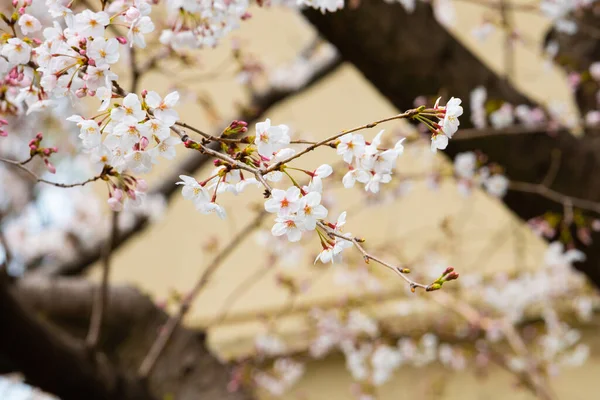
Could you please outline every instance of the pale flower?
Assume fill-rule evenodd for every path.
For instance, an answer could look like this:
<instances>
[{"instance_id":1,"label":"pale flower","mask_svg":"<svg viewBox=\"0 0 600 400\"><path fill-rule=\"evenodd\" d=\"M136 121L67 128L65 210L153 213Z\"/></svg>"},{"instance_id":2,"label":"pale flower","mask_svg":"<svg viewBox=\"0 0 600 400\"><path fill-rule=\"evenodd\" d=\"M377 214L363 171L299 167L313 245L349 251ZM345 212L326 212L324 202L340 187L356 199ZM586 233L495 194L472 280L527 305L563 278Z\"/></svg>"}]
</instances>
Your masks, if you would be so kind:
<instances>
[{"instance_id":1,"label":"pale flower","mask_svg":"<svg viewBox=\"0 0 600 400\"><path fill-rule=\"evenodd\" d=\"M156 118L162 121L168 126L172 126L179 119L179 115L173 108L179 100L179 94L177 91L170 93L163 99L154 91L149 91L145 99L147 105L151 107Z\"/></svg>"},{"instance_id":2,"label":"pale flower","mask_svg":"<svg viewBox=\"0 0 600 400\"><path fill-rule=\"evenodd\" d=\"M271 196L271 198L266 201L264 206L266 211L272 213L277 213L281 216L296 212L300 207L300 191L296 186L292 186L285 191L280 189L273 189Z\"/></svg>"},{"instance_id":3,"label":"pale flower","mask_svg":"<svg viewBox=\"0 0 600 400\"><path fill-rule=\"evenodd\" d=\"M21 31L25 36L32 32L36 32L40 30L42 26L39 20L31 15L27 14L24 14L19 18L18 23L21 29Z\"/></svg>"},{"instance_id":4,"label":"pale flower","mask_svg":"<svg viewBox=\"0 0 600 400\"><path fill-rule=\"evenodd\" d=\"M503 175L499 174L495 174L483 181L483 184L486 190L492 195L496 197L503 197L506 193L508 189L509 182L507 178Z\"/></svg>"},{"instance_id":5,"label":"pale flower","mask_svg":"<svg viewBox=\"0 0 600 400\"><path fill-rule=\"evenodd\" d=\"M447 136L445 134L441 133L437 133L431 137L431 148L432 152L436 152L439 148L439 150L445 150L447 146L449 141Z\"/></svg>"},{"instance_id":6,"label":"pale flower","mask_svg":"<svg viewBox=\"0 0 600 400\"><path fill-rule=\"evenodd\" d=\"M146 117L146 112L142 110L141 103L137 95L132 93L130 93L124 98L121 106L113 108L111 111L111 118L115 121L122 122L127 124L132 123L136 123L142 120Z\"/></svg>"},{"instance_id":7,"label":"pale flower","mask_svg":"<svg viewBox=\"0 0 600 400\"><path fill-rule=\"evenodd\" d=\"M110 19L108 14L102 11L95 13L90 10L85 10L81 13L75 15L75 26L78 33L83 37L103 37L104 33L105 27L110 24Z\"/></svg>"},{"instance_id":8,"label":"pale flower","mask_svg":"<svg viewBox=\"0 0 600 400\"><path fill-rule=\"evenodd\" d=\"M281 149L291 142L288 134L289 128L285 125L271 126L271 122L268 118L263 122L256 123L256 129L255 144L260 155L270 159L273 155L273 153Z\"/></svg>"},{"instance_id":9,"label":"pale flower","mask_svg":"<svg viewBox=\"0 0 600 400\"><path fill-rule=\"evenodd\" d=\"M366 171L362 169L351 169L343 176L342 182L345 188L352 188L356 181L363 183L367 183L370 178L370 174Z\"/></svg>"},{"instance_id":10,"label":"pale flower","mask_svg":"<svg viewBox=\"0 0 600 400\"><path fill-rule=\"evenodd\" d=\"M474 176L476 165L476 157L475 153L471 152L463 152L465 153L460 153L455 157L454 164L454 169L457 176L461 178L468 179L472 179Z\"/></svg>"},{"instance_id":11,"label":"pale flower","mask_svg":"<svg viewBox=\"0 0 600 400\"><path fill-rule=\"evenodd\" d=\"M461 105L461 99L452 97L447 103L445 107L445 113L444 118L442 124L442 132L450 139L458 129L460 123L458 118L463 114L463 109Z\"/></svg>"},{"instance_id":12,"label":"pale flower","mask_svg":"<svg viewBox=\"0 0 600 400\"><path fill-rule=\"evenodd\" d=\"M321 204L321 195L316 192L311 192L301 198L299 204L298 217L303 220L304 227L308 230L315 230L317 221L326 218L328 214L328 210Z\"/></svg>"},{"instance_id":13,"label":"pale flower","mask_svg":"<svg viewBox=\"0 0 600 400\"><path fill-rule=\"evenodd\" d=\"M112 64L116 63L119 59L120 54L119 51L119 44L116 38L112 38L107 40L103 37L96 37L88 46L88 56L93 59L97 67L106 64Z\"/></svg>"},{"instance_id":14,"label":"pale flower","mask_svg":"<svg viewBox=\"0 0 600 400\"><path fill-rule=\"evenodd\" d=\"M195 204L206 203L210 201L210 195L207 189L201 185L197 180L190 176L180 175L179 177L182 181L175 183L179 185L183 185L182 190L182 194L184 198L188 200L192 200Z\"/></svg>"},{"instance_id":15,"label":"pale flower","mask_svg":"<svg viewBox=\"0 0 600 400\"><path fill-rule=\"evenodd\" d=\"M20 39L16 38L11 38L2 46L0 54L8 59L9 63L15 65L22 64L26 64L30 61L31 53L31 47L25 42Z\"/></svg>"},{"instance_id":16,"label":"pale flower","mask_svg":"<svg viewBox=\"0 0 600 400\"><path fill-rule=\"evenodd\" d=\"M290 242L296 242L300 240L302 235L302 222L295 216L285 216L283 217L276 217L276 222L271 231L274 236L281 236L285 234Z\"/></svg>"},{"instance_id":17,"label":"pale flower","mask_svg":"<svg viewBox=\"0 0 600 400\"><path fill-rule=\"evenodd\" d=\"M365 140L362 135L358 134L347 133L339 138L340 143L337 146L336 151L338 155L342 155L343 160L350 165L354 157L359 158L364 154L365 150Z\"/></svg>"}]
</instances>

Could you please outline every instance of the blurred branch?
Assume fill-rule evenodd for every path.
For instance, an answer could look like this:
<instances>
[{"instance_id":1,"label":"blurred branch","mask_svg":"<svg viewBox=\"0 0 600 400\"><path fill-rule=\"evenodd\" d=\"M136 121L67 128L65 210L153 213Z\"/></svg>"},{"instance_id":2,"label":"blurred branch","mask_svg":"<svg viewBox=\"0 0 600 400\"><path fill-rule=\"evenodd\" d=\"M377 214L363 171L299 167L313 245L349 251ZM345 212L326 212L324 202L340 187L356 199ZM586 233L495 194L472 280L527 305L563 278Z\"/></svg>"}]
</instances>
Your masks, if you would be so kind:
<instances>
[{"instance_id":1,"label":"blurred branch","mask_svg":"<svg viewBox=\"0 0 600 400\"><path fill-rule=\"evenodd\" d=\"M102 265L102 274L101 287L95 292L94 304L92 308L92 313L88 335L86 339L86 345L91 352L96 349L100 335L104 313L108 305L108 289L111 260L111 256L118 229L118 212L112 212L110 235L103 250Z\"/></svg>"},{"instance_id":2,"label":"blurred branch","mask_svg":"<svg viewBox=\"0 0 600 400\"><path fill-rule=\"evenodd\" d=\"M267 213L263 209L249 223L232 238L229 242L213 259L208 266L203 272L192 289L186 296L175 315L171 316L150 349L147 355L142 362L138 371L138 376L145 380L160 356L175 330L179 325L189 310L193 302L208 282L212 275L222 263L231 253L239 245L256 229L259 227Z\"/></svg>"},{"instance_id":3,"label":"blurred branch","mask_svg":"<svg viewBox=\"0 0 600 400\"><path fill-rule=\"evenodd\" d=\"M173 334L162 355L161 361L152 372L147 383L148 389L162 399L168 393L178 400L247 400L251 398L245 391L229 392L226 387L229 380L228 369L207 350L204 333L180 326ZM134 375L137 367L146 354L148 348L154 339L154 335L149 333L160 332L169 317L164 310L156 306L148 297L130 286L110 285L107 292L108 302L112 306L105 310L103 333L107 337L98 346L110 359L118 363L117 367ZM39 276L30 276L16 281L12 288L15 298L32 310L61 325L66 330L77 333L80 327L87 326L94 303L94 293L99 290L98 285L81 278L51 278ZM86 371L88 364L84 364L82 369L71 374L70 369L63 369L60 360L56 361L49 357L35 365L34 372L42 367L50 370L49 380L57 374L57 382L69 381L70 385L77 385L79 375ZM105 395L104 391L88 394L87 387L82 386L76 397L63 397L63 400L99 399L144 400L149 397L137 396ZM3 327L0 337L13 334L12 327L4 328L4 314L0 312L0 321ZM81 343L79 353L89 362L86 349ZM25 361L34 356L27 354L22 358L15 358L14 363ZM100 358L99 363L104 363L105 358ZM0 306L0 311L6 303L2 302ZM31 383L39 384L38 380ZM34 345L32 351L38 348Z\"/></svg>"},{"instance_id":4,"label":"blurred branch","mask_svg":"<svg viewBox=\"0 0 600 400\"><path fill-rule=\"evenodd\" d=\"M492 329L499 323L500 323L504 336L514 353L525 361L527 365L522 377L528 388L539 398L545 400L551 400L555 398L548 389L549 386L545 379L538 370L538 365L534 358L529 352L527 347L511 322L502 320L498 321L489 318L483 315L476 309L466 302L459 299L445 292L441 292L431 297L437 303L459 314L473 326L485 331Z\"/></svg>"},{"instance_id":5,"label":"blurred branch","mask_svg":"<svg viewBox=\"0 0 600 400\"><path fill-rule=\"evenodd\" d=\"M6 275L0 274L0 347L0 352L4 355L27 377L28 381L44 390L59 396L63 400L79 400L83 397L92 400L104 400L114 398L126 400L144 400L153 398L135 381L121 374L105 359L101 357L90 358L82 342L40 320L32 310L24 308L14 295Z\"/></svg>"}]
</instances>

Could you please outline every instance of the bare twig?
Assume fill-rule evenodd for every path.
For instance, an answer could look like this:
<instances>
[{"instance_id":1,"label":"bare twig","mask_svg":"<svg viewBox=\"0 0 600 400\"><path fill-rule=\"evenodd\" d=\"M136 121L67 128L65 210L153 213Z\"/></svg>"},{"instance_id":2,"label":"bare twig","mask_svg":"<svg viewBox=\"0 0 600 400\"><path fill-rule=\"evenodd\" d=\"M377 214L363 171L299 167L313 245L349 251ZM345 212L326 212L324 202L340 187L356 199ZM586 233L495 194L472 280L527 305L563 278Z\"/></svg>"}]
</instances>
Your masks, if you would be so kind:
<instances>
[{"instance_id":1,"label":"bare twig","mask_svg":"<svg viewBox=\"0 0 600 400\"><path fill-rule=\"evenodd\" d=\"M86 338L86 346L90 351L94 351L97 347L100 336L104 314L108 305L108 290L110 270L112 252L118 231L118 212L112 212L111 225L111 232L104 249L102 268L102 275L101 286L96 290L88 334Z\"/></svg>"},{"instance_id":2,"label":"bare twig","mask_svg":"<svg viewBox=\"0 0 600 400\"><path fill-rule=\"evenodd\" d=\"M509 184L509 190L528 193L537 194L564 206L565 204L569 204L574 207L584 210L600 214L600 203L589 200L569 196L553 190L542 184L538 184L532 183L511 181Z\"/></svg>"},{"instance_id":3,"label":"bare twig","mask_svg":"<svg viewBox=\"0 0 600 400\"><path fill-rule=\"evenodd\" d=\"M344 236L336 232L321 222L317 222L318 226L324 230L330 235L350 242L359 250L363 257L364 261L368 264L370 260L372 260L391 270L407 282L412 290L416 288L421 288L425 290L429 290L429 285L425 285L411 280L407 275L410 271L393 265L370 254L366 251L357 238L352 238Z\"/></svg>"},{"instance_id":4,"label":"bare twig","mask_svg":"<svg viewBox=\"0 0 600 400\"><path fill-rule=\"evenodd\" d=\"M32 171L23 165L29 162L31 158L21 162L4 158L0 158L0 162L6 163L26 172L30 176L36 181L38 182L47 184L62 188L69 188L81 186L84 186L89 183L94 182L103 178L102 175L95 176L84 181L72 184L67 184L49 181L45 179L41 178Z\"/></svg>"},{"instance_id":5,"label":"bare twig","mask_svg":"<svg viewBox=\"0 0 600 400\"><path fill-rule=\"evenodd\" d=\"M176 314L170 317L153 344L140 366L138 372L138 376L142 379L147 378L175 330L189 310L192 303L208 282L212 275L222 263L231 253L252 231L259 227L266 215L266 211L260 211L255 218L251 221L239 232L230 241L213 259L208 266L203 272L190 292L186 295L179 308Z\"/></svg>"}]
</instances>

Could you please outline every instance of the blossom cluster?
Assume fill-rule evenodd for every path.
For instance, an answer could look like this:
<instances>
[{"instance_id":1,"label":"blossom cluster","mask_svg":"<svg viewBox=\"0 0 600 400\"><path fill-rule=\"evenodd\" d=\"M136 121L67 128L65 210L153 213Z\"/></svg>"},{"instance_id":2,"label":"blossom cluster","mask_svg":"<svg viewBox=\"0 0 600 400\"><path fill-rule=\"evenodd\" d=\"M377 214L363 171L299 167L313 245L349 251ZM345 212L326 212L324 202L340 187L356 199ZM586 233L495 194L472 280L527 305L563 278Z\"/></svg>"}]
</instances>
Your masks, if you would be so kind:
<instances>
[{"instance_id":1,"label":"blossom cluster","mask_svg":"<svg viewBox=\"0 0 600 400\"><path fill-rule=\"evenodd\" d=\"M458 188L464 194L469 194L474 187L482 186L490 195L502 198L506 193L509 186L509 179L496 168L490 168L487 166L482 166L475 152L466 152L457 154L454 161L454 173L458 180Z\"/></svg>"},{"instance_id":2,"label":"blossom cluster","mask_svg":"<svg viewBox=\"0 0 600 400\"><path fill-rule=\"evenodd\" d=\"M22 37L3 35L0 55L0 73L5 75L3 83L6 87L7 96L3 100L0 108L12 114L30 113L54 106L57 100L67 95L79 98L87 96L96 96L105 103L111 96L113 83L118 77L110 68L120 60L120 47L127 43L131 46L145 47L145 34L154 31L154 25L148 15L150 11L150 3L143 0L127 2L123 1L112 2L106 11L94 12L90 10L75 13L61 1L47 0L48 13L52 17L51 26L44 26L38 18L28 13L28 8L33 6L31 1L15 2L15 12L10 23L21 30ZM109 26L124 26L128 29L126 37L109 37Z\"/></svg>"},{"instance_id":3,"label":"blossom cluster","mask_svg":"<svg viewBox=\"0 0 600 400\"><path fill-rule=\"evenodd\" d=\"M158 163L159 157L171 160L176 156L174 146L181 143L180 139L171 135L170 129L179 118L177 113L173 108L179 100L178 92L173 92L162 98L155 92L142 91L142 100L135 94L131 93L123 98L121 104L110 105L110 96L100 108L100 114L90 119L86 119L79 115L74 115L66 119L78 125L84 150L88 151L97 168L97 172L115 177L117 182L113 183L109 203L114 210L120 210L126 198L121 192L126 192L129 199L135 200L146 190L145 185L139 185L139 181L123 173L126 169L136 173L147 173L152 169L152 165Z\"/></svg>"},{"instance_id":4,"label":"blossom cluster","mask_svg":"<svg viewBox=\"0 0 600 400\"><path fill-rule=\"evenodd\" d=\"M349 188L353 187L356 181L365 184L365 190L374 193L379 193L381 183L389 183L391 180L391 175L397 159L403 153L404 148L402 143L404 139L399 140L393 148L382 151L380 149L382 136L384 131L382 129L369 144L362 135L349 133L339 138L339 143L337 146L337 154L342 156L343 160L349 165L349 171L344 175L343 180L344 187Z\"/></svg>"}]
</instances>

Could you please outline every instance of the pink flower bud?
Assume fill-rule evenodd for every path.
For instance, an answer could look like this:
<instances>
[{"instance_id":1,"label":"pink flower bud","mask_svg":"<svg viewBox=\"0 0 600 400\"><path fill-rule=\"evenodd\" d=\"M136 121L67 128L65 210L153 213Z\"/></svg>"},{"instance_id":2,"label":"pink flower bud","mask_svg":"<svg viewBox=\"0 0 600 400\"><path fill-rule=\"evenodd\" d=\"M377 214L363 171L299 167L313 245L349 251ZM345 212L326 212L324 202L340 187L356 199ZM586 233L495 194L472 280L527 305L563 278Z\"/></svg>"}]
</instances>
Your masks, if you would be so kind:
<instances>
[{"instance_id":1,"label":"pink flower bud","mask_svg":"<svg viewBox=\"0 0 600 400\"><path fill-rule=\"evenodd\" d=\"M18 5L18 0L12 0L12 5L13 7L17 7Z\"/></svg>"},{"instance_id":2,"label":"pink flower bud","mask_svg":"<svg viewBox=\"0 0 600 400\"><path fill-rule=\"evenodd\" d=\"M96 66L96 64L95 60L91 59L88 59L88 65L92 66Z\"/></svg>"},{"instance_id":3,"label":"pink flower bud","mask_svg":"<svg viewBox=\"0 0 600 400\"><path fill-rule=\"evenodd\" d=\"M142 193L146 192L148 190L148 186L147 182L143 179L138 179L137 181L136 190Z\"/></svg>"},{"instance_id":4,"label":"pink flower bud","mask_svg":"<svg viewBox=\"0 0 600 400\"><path fill-rule=\"evenodd\" d=\"M41 140L43 140L43 134L42 132L38 132L36 135L36 139Z\"/></svg>"},{"instance_id":5,"label":"pink flower bud","mask_svg":"<svg viewBox=\"0 0 600 400\"><path fill-rule=\"evenodd\" d=\"M127 190L127 194L132 200L136 200L136 194L134 190L130 189Z\"/></svg>"},{"instance_id":6,"label":"pink flower bud","mask_svg":"<svg viewBox=\"0 0 600 400\"><path fill-rule=\"evenodd\" d=\"M54 146L55 147L49 148L51 149L53 153L57 153L58 152L58 148Z\"/></svg>"},{"instance_id":7,"label":"pink flower bud","mask_svg":"<svg viewBox=\"0 0 600 400\"><path fill-rule=\"evenodd\" d=\"M31 144L30 146L29 144L29 147L31 151L32 152L36 152L37 150L37 146L35 144Z\"/></svg>"},{"instance_id":8,"label":"pink flower bud","mask_svg":"<svg viewBox=\"0 0 600 400\"><path fill-rule=\"evenodd\" d=\"M127 44L127 39L124 37L116 37L117 41L121 44L123 45Z\"/></svg>"},{"instance_id":9,"label":"pink flower bud","mask_svg":"<svg viewBox=\"0 0 600 400\"><path fill-rule=\"evenodd\" d=\"M21 7L18 9L18 13L21 15L25 14L25 11L26 13L25 7Z\"/></svg>"},{"instance_id":10,"label":"pink flower bud","mask_svg":"<svg viewBox=\"0 0 600 400\"><path fill-rule=\"evenodd\" d=\"M140 16L140 12L138 8L134 7L130 7L126 12L125 15L127 19L131 21L135 20Z\"/></svg>"},{"instance_id":11,"label":"pink flower bud","mask_svg":"<svg viewBox=\"0 0 600 400\"><path fill-rule=\"evenodd\" d=\"M112 197L107 200L109 206L112 211L117 212L122 211L123 207L123 204L118 200L114 197Z\"/></svg>"},{"instance_id":12,"label":"pink flower bud","mask_svg":"<svg viewBox=\"0 0 600 400\"><path fill-rule=\"evenodd\" d=\"M5 119L0 119L0 126L8 125L8 121Z\"/></svg>"},{"instance_id":13,"label":"pink flower bud","mask_svg":"<svg viewBox=\"0 0 600 400\"><path fill-rule=\"evenodd\" d=\"M0 137L6 137L8 136L8 132L4 130L0 130Z\"/></svg>"},{"instance_id":14,"label":"pink flower bud","mask_svg":"<svg viewBox=\"0 0 600 400\"><path fill-rule=\"evenodd\" d=\"M45 156L49 156L51 154L51 150L48 148L44 148L42 151Z\"/></svg>"},{"instance_id":15,"label":"pink flower bud","mask_svg":"<svg viewBox=\"0 0 600 400\"><path fill-rule=\"evenodd\" d=\"M75 94L78 98L82 98L86 96L86 94L87 90L84 88L79 88L75 93Z\"/></svg>"},{"instance_id":16,"label":"pink flower bud","mask_svg":"<svg viewBox=\"0 0 600 400\"><path fill-rule=\"evenodd\" d=\"M80 49L79 52L80 55L85 56L87 53L85 49Z\"/></svg>"},{"instance_id":17,"label":"pink flower bud","mask_svg":"<svg viewBox=\"0 0 600 400\"><path fill-rule=\"evenodd\" d=\"M142 151L146 149L149 143L149 142L148 138L144 137L143 136L140 140L139 146Z\"/></svg>"},{"instance_id":18,"label":"pink flower bud","mask_svg":"<svg viewBox=\"0 0 600 400\"><path fill-rule=\"evenodd\" d=\"M147 96L148 92L148 91L149 90L145 89L141 91L141 95L143 99L144 98Z\"/></svg>"},{"instance_id":19,"label":"pink flower bud","mask_svg":"<svg viewBox=\"0 0 600 400\"><path fill-rule=\"evenodd\" d=\"M39 45L43 42L41 40L37 38L33 38L32 40L35 44Z\"/></svg>"},{"instance_id":20,"label":"pink flower bud","mask_svg":"<svg viewBox=\"0 0 600 400\"><path fill-rule=\"evenodd\" d=\"M120 201L122 199L123 195L123 194L122 190L117 188L117 189L114 190L111 197L113 197Z\"/></svg>"},{"instance_id":21,"label":"pink flower bud","mask_svg":"<svg viewBox=\"0 0 600 400\"><path fill-rule=\"evenodd\" d=\"M17 67L14 67L9 73L9 78L12 79L17 79L18 75L18 72Z\"/></svg>"},{"instance_id":22,"label":"pink flower bud","mask_svg":"<svg viewBox=\"0 0 600 400\"><path fill-rule=\"evenodd\" d=\"M241 17L242 20L247 20L251 18L252 17L251 13L247 12L245 12Z\"/></svg>"},{"instance_id":23,"label":"pink flower bud","mask_svg":"<svg viewBox=\"0 0 600 400\"><path fill-rule=\"evenodd\" d=\"M44 162L47 168L50 173L54 174L56 173L56 169L54 165L46 158L45 157Z\"/></svg>"}]
</instances>

